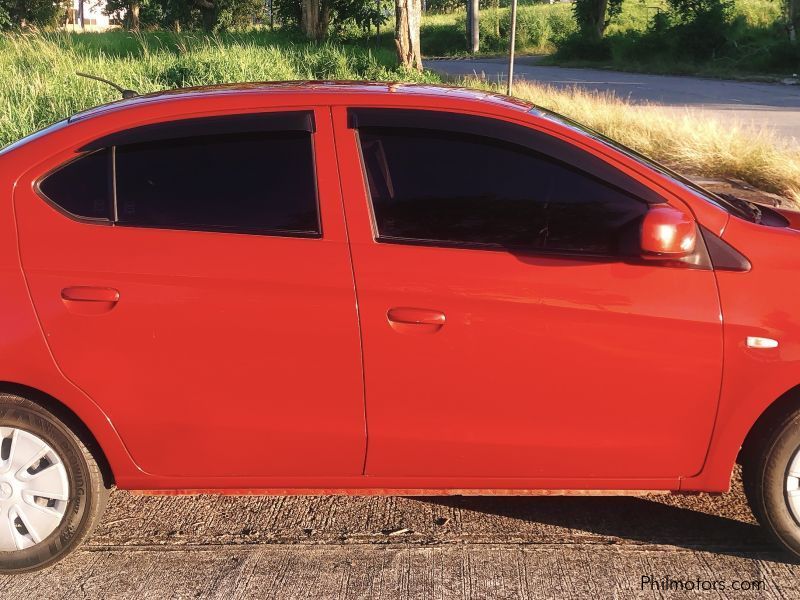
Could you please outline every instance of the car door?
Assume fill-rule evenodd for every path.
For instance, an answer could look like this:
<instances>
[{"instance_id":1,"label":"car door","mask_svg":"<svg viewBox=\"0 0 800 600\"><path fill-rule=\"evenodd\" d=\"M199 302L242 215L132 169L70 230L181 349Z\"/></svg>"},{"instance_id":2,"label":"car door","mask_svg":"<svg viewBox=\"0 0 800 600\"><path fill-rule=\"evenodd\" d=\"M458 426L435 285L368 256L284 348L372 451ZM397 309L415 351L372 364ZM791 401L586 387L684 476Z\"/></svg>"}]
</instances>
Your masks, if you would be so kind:
<instances>
[{"instance_id":1,"label":"car door","mask_svg":"<svg viewBox=\"0 0 800 600\"><path fill-rule=\"evenodd\" d=\"M144 125L110 134L32 169L15 195L23 267L37 314L54 356L63 373L99 404L119 431L133 459L146 473L209 480L224 477L253 477L356 475L362 472L365 443L360 345L351 268L336 170L329 109L306 109L196 118Z\"/></svg>"},{"instance_id":2,"label":"car door","mask_svg":"<svg viewBox=\"0 0 800 600\"><path fill-rule=\"evenodd\" d=\"M638 251L638 230L644 213L667 200L652 186L570 142L510 119L432 111L366 107L335 110L334 114L362 328L369 439L366 475L432 478L452 483L492 477L581 481L575 485L592 487L591 481L673 478L698 472L702 468L717 405L722 362L720 310L713 270L688 262L642 261Z\"/></svg>"}]
</instances>

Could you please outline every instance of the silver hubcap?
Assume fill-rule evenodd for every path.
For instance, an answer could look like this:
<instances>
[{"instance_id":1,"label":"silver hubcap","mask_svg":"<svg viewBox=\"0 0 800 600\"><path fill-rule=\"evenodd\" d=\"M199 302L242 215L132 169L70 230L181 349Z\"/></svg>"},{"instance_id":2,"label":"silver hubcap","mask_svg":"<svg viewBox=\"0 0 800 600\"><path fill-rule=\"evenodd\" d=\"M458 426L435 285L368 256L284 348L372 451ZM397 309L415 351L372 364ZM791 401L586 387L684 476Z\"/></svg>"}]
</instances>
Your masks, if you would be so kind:
<instances>
[{"instance_id":1,"label":"silver hubcap","mask_svg":"<svg viewBox=\"0 0 800 600\"><path fill-rule=\"evenodd\" d=\"M69 498L69 487L66 470L60 458L50 446L37 436L21 429L0 427L0 551L14 551L31 547L49 536L63 520Z\"/></svg>"}]
</instances>

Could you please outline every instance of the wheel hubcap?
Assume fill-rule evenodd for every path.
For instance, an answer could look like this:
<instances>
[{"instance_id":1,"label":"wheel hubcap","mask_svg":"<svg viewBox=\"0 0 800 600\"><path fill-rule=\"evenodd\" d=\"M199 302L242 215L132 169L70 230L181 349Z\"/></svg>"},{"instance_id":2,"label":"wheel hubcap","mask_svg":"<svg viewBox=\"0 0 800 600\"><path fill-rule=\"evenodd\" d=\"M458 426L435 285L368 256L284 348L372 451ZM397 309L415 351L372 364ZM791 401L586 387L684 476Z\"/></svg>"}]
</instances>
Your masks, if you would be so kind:
<instances>
[{"instance_id":1,"label":"wheel hubcap","mask_svg":"<svg viewBox=\"0 0 800 600\"><path fill-rule=\"evenodd\" d=\"M36 435L21 429L0 427L0 551L12 551L26 549L42 541L54 531L63 520L69 498L69 487L66 470L60 457L49 445Z\"/></svg>"}]
</instances>

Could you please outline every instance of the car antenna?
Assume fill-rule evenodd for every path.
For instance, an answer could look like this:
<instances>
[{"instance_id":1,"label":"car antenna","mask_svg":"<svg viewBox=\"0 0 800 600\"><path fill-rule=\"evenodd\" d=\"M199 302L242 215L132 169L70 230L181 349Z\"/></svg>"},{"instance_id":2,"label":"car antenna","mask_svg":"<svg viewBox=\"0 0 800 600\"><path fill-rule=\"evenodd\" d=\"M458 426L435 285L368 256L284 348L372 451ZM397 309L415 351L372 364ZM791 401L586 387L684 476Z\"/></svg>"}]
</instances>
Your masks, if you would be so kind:
<instances>
[{"instance_id":1,"label":"car antenna","mask_svg":"<svg viewBox=\"0 0 800 600\"><path fill-rule=\"evenodd\" d=\"M123 99L127 99L135 97L139 95L136 91L130 89L126 89L119 85L111 81L101 77L81 72L76 72L76 75L90 79L102 82L113 87L121 93Z\"/></svg>"}]
</instances>

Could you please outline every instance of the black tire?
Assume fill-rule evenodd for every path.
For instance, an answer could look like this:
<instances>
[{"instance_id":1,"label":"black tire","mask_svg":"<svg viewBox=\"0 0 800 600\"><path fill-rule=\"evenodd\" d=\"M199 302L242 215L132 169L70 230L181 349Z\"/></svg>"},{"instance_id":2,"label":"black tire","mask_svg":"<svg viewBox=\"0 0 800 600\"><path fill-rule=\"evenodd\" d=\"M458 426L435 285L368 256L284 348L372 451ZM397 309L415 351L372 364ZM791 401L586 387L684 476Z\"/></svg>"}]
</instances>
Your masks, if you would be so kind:
<instances>
[{"instance_id":1,"label":"black tire","mask_svg":"<svg viewBox=\"0 0 800 600\"><path fill-rule=\"evenodd\" d=\"M42 569L65 557L89 536L102 515L108 496L108 491L98 462L84 443L67 424L37 404L16 395L0 393L0 427L11 427L29 432L39 437L57 453L65 467L69 489L66 511L61 522L51 534L34 546L20 550L0 551L0 573L19 573Z\"/></svg>"},{"instance_id":2,"label":"black tire","mask_svg":"<svg viewBox=\"0 0 800 600\"><path fill-rule=\"evenodd\" d=\"M800 448L800 410L794 410L780 418L775 419L761 430L759 438L748 451L744 458L742 475L745 493L754 515L761 525L777 542L796 557L800 558L800 515L794 517L788 503L786 489L786 480L791 461Z\"/></svg>"}]
</instances>

